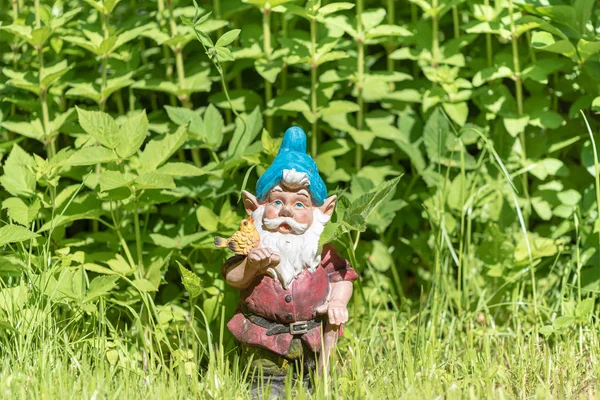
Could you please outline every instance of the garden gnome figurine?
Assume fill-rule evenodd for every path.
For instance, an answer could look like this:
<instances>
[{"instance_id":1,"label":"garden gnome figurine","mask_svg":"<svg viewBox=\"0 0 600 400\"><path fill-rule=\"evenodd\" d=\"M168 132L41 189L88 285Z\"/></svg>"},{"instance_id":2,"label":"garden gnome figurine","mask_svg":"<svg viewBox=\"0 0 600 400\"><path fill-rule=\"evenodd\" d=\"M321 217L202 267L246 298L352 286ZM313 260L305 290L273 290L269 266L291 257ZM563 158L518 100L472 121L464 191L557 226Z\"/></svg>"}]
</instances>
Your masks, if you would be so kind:
<instances>
[{"instance_id":1,"label":"garden gnome figurine","mask_svg":"<svg viewBox=\"0 0 600 400\"><path fill-rule=\"evenodd\" d=\"M246 191L242 192L245 210L252 217L260 236L260 245L245 255L237 255L224 262L222 273L228 284L240 290L241 298L236 313L228 324L228 328L240 343L244 360L252 360L253 374L253 397L261 396L261 388L271 383L271 397L285 395L285 377L289 372L309 384L309 373L318 367L327 369L329 355L341 331L341 327L348 319L347 305L352 295L352 281L359 277L347 261L341 258L329 243L319 249L319 239L325 226L332 216L337 199L335 195L327 197L327 190L314 161L306 152L306 134L298 127L292 127L286 131L278 154L271 165L257 182L256 196Z\"/></svg>"}]
</instances>

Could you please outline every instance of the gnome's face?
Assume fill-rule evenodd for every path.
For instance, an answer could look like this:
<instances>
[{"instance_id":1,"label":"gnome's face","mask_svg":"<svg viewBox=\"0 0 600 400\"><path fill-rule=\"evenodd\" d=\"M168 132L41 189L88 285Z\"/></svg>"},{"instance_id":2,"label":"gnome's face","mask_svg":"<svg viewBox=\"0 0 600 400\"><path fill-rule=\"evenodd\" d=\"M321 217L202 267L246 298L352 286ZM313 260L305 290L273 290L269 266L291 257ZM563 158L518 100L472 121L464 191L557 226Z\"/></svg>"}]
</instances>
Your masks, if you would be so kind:
<instances>
[{"instance_id":1,"label":"gnome's face","mask_svg":"<svg viewBox=\"0 0 600 400\"><path fill-rule=\"evenodd\" d=\"M302 234L313 224L313 205L308 191L304 188L294 189L286 187L283 183L274 187L269 193L265 206L263 220L263 227L267 230L274 232Z\"/></svg>"}]
</instances>

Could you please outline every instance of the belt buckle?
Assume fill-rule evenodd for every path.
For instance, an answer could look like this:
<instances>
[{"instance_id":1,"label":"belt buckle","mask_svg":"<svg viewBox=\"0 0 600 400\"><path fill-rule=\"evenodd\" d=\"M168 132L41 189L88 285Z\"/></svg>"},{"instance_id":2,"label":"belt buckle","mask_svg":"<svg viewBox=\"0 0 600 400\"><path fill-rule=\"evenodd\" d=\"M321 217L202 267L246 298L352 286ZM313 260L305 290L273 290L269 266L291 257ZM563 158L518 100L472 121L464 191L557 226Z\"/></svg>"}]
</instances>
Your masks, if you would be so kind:
<instances>
[{"instance_id":1,"label":"belt buckle","mask_svg":"<svg viewBox=\"0 0 600 400\"><path fill-rule=\"evenodd\" d=\"M304 334L308 332L308 321L298 321L289 324L289 333L293 335Z\"/></svg>"}]
</instances>

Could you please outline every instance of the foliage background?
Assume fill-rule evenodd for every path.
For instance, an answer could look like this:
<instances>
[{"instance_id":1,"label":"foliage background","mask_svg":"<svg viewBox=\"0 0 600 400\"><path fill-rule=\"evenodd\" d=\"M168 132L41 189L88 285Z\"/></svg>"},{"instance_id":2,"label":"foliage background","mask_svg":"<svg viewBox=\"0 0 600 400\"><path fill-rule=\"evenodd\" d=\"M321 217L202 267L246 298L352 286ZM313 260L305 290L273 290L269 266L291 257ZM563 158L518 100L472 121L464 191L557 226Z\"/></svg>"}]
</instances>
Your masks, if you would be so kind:
<instances>
[{"instance_id":1,"label":"foliage background","mask_svg":"<svg viewBox=\"0 0 600 400\"><path fill-rule=\"evenodd\" d=\"M596 294L600 288L599 189L593 134L599 127L594 113L600 109L599 9L594 1L358 1L354 3L219 0L200 2L198 11L190 1L93 1L0 0L0 155L2 159L0 245L0 336L8 358L40 347L46 337L63 337L67 354L90 351L116 369L148 371L148 364L206 374L216 359L211 343L219 343L222 358L233 357L235 344L223 325L235 308L237 293L225 285L219 273L225 254L212 248L212 236L233 234L243 214L238 195L243 188L251 188L277 152L284 130L299 124L309 135L309 147L331 192L341 195L335 220L325 234L350 258L361 275L351 307L352 320L341 353L353 352L351 342L374 327L398 326L417 360L424 342L492 330L517 339L518 347L534 337L547 349L578 333L578 358L592 357L584 343L594 343ZM507 385L509 394L527 389Z\"/></svg>"}]
</instances>

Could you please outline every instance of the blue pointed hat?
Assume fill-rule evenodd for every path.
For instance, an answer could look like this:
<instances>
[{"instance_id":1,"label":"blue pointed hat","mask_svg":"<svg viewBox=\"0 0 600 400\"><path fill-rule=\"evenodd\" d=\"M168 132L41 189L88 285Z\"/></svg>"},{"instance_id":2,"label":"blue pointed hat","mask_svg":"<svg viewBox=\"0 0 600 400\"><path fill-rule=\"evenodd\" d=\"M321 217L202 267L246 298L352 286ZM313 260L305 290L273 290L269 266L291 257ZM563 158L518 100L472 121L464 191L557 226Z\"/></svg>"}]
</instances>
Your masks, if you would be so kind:
<instances>
[{"instance_id":1,"label":"blue pointed hat","mask_svg":"<svg viewBox=\"0 0 600 400\"><path fill-rule=\"evenodd\" d=\"M310 182L307 188L311 196L312 201L315 206L321 206L327 196L327 190L324 182L320 176L315 161L306 153L307 146L306 133L300 128L295 126L290 128L285 132L281 146L278 153L270 167L266 171L259 179L257 183L256 190L257 199L261 202L265 200L270 190L281 182L284 170L290 170L295 169L296 171L306 173Z\"/></svg>"}]
</instances>

